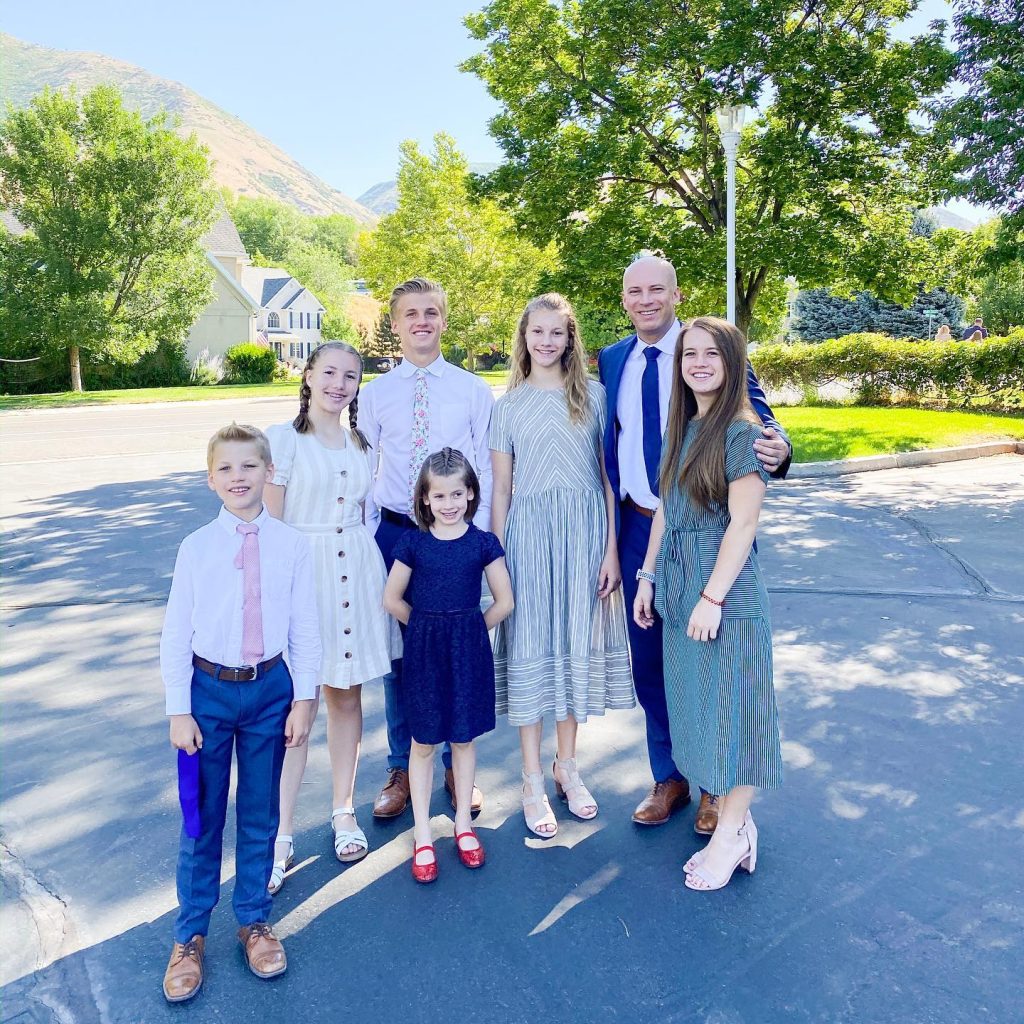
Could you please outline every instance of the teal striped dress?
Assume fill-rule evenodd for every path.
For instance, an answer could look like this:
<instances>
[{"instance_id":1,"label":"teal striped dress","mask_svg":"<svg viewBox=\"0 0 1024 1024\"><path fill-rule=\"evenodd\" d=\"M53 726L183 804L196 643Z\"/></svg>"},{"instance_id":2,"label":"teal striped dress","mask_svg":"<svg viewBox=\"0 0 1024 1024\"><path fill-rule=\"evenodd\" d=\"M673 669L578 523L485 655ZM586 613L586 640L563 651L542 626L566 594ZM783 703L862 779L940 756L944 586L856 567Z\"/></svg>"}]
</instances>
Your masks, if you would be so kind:
<instances>
[{"instance_id":1,"label":"teal striped dress","mask_svg":"<svg viewBox=\"0 0 1024 1024\"><path fill-rule=\"evenodd\" d=\"M685 777L712 794L723 795L738 784L768 789L781 785L782 762L777 711L773 682L772 647L769 599L756 552L751 552L726 598L717 639L699 642L686 636L690 615L712 572L730 517L726 508L702 509L675 485L664 497L665 533L656 567L655 606L663 619L664 677L674 760ZM729 482L756 471L766 483L770 477L751 447L761 433L761 426L738 420L728 428L724 471ZM701 426L699 419L689 422L682 452L683 459Z\"/></svg>"}]
</instances>

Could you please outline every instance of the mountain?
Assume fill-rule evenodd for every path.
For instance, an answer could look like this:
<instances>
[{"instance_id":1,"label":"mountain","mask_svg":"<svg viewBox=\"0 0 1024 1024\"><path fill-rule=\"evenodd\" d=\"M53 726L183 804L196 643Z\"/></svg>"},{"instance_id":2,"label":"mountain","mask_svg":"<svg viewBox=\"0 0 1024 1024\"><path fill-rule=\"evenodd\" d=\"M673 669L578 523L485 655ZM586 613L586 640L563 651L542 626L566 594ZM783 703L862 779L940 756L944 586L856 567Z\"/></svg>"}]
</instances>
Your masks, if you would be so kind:
<instances>
[{"instance_id":1,"label":"mountain","mask_svg":"<svg viewBox=\"0 0 1024 1024\"><path fill-rule=\"evenodd\" d=\"M379 216L385 215L394 211L397 207L398 198L397 193L397 183L394 179L376 184L358 197L357 202ZM495 170L499 165L495 163L473 163L468 166L471 173L483 175Z\"/></svg>"},{"instance_id":2,"label":"mountain","mask_svg":"<svg viewBox=\"0 0 1024 1024\"><path fill-rule=\"evenodd\" d=\"M178 116L183 133L194 133L208 148L215 163L213 173L217 184L249 196L264 196L291 203L307 214L343 213L366 225L376 222L376 216L364 206L324 182L242 121L177 82L155 76L136 66L98 54L55 50L23 42L0 32L0 98L11 101L15 107L23 107L46 86L59 90L73 83L82 93L101 83L112 84L121 91L126 106L150 118L162 110Z\"/></svg>"}]
</instances>

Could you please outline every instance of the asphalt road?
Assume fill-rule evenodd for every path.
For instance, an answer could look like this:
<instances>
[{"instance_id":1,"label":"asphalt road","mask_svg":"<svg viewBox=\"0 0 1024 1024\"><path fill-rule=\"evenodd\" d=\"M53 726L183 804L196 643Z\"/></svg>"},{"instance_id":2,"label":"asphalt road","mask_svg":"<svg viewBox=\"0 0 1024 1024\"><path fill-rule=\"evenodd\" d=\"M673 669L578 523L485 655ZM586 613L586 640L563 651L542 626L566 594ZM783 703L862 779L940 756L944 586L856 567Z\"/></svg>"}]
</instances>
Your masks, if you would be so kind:
<instances>
[{"instance_id":1,"label":"asphalt road","mask_svg":"<svg viewBox=\"0 0 1024 1024\"><path fill-rule=\"evenodd\" d=\"M488 799L478 824L490 858L479 874L461 869L452 850L449 809L439 788L434 807L441 875L435 886L417 887L410 877L411 815L381 827L369 815L387 758L381 694L369 688L357 803L372 846L367 860L343 869L331 855L329 777L321 714L295 829L297 863L274 907L291 962L287 976L267 984L245 972L233 935L230 855L209 941L207 986L191 1008L166 1006L159 991L175 904L173 877L178 815L157 664L157 641L174 553L181 537L217 511L205 484L204 447L211 430L231 418L264 426L291 417L293 402L273 401L0 413L3 668L2 791L3 923L0 927L0 1022L156 1022L170 1019L423 1022L444 1019L742 1024L786 1022L1019 1022L1024 1016L1021 980L1024 730L1024 459L1015 456L771 487L759 541L772 593L787 785L755 804L761 842L757 873L709 895L683 889L679 865L697 847L691 807L662 828L640 830L628 818L649 783L640 710L595 719L581 730L580 765L602 808L595 822L575 823L556 805L561 831L550 843L527 838L518 803L516 734L504 723L479 743L480 783Z\"/></svg>"}]
</instances>

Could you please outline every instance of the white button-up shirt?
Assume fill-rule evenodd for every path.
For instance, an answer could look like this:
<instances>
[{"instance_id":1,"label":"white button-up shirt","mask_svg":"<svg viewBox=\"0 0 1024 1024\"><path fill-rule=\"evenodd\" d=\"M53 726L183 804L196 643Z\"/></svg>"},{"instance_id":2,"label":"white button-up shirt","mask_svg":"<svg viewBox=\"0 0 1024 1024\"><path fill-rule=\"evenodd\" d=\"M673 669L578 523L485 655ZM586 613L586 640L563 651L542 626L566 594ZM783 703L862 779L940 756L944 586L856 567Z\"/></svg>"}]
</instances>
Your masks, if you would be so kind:
<instances>
[{"instance_id":1,"label":"white button-up shirt","mask_svg":"<svg viewBox=\"0 0 1024 1024\"><path fill-rule=\"evenodd\" d=\"M241 667L243 572L233 564L244 540L235 530L242 521L222 507L217 519L187 536L179 546L160 644L161 671L166 691L166 714L191 714L192 653L220 666ZM254 521L259 527L260 582L265 660L283 652L292 675L295 700L315 698L322 651L311 557L307 537L268 514L265 507Z\"/></svg>"},{"instance_id":2,"label":"white button-up shirt","mask_svg":"<svg viewBox=\"0 0 1024 1024\"><path fill-rule=\"evenodd\" d=\"M384 507L400 513L408 513L412 496L409 481L413 419L415 376L420 368L426 371L429 428L428 455L448 446L461 451L476 471L480 482L480 503L473 522L480 528L489 531L492 480L488 433L494 401L488 384L477 376L446 362L441 355L433 363L421 368L406 359L396 368L369 382L360 392L357 425L367 439L377 468L371 494L366 503L366 524L373 531L379 523L379 508Z\"/></svg>"},{"instance_id":3,"label":"white button-up shirt","mask_svg":"<svg viewBox=\"0 0 1024 1024\"><path fill-rule=\"evenodd\" d=\"M624 366L618 392L616 413L620 427L617 450L620 480L620 498L631 497L638 505L654 510L659 506L659 498L652 493L647 475L643 449L642 379L647 363L646 355L647 345L638 339ZM667 427L672 383L672 360L681 324L676 319L667 332L656 344L659 354L658 358L660 427L662 438Z\"/></svg>"}]
</instances>

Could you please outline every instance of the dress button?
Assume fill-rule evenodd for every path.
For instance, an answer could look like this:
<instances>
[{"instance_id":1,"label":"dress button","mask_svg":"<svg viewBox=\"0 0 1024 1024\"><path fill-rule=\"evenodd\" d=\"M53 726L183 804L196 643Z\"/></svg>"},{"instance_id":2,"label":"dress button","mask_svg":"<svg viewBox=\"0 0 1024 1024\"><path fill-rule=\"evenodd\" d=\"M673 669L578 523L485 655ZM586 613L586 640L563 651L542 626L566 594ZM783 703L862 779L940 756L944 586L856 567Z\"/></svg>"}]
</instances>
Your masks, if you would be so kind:
<instances>
[{"instance_id":1,"label":"dress button","mask_svg":"<svg viewBox=\"0 0 1024 1024\"><path fill-rule=\"evenodd\" d=\"M352 630L351 627L345 627L343 631L344 634L347 635L351 634Z\"/></svg>"},{"instance_id":2,"label":"dress button","mask_svg":"<svg viewBox=\"0 0 1024 1024\"><path fill-rule=\"evenodd\" d=\"M340 497L337 499L337 503L341 504L345 501L344 497Z\"/></svg>"},{"instance_id":3,"label":"dress button","mask_svg":"<svg viewBox=\"0 0 1024 1024\"><path fill-rule=\"evenodd\" d=\"M343 477L347 476L347 470L341 470L339 475Z\"/></svg>"},{"instance_id":4,"label":"dress button","mask_svg":"<svg viewBox=\"0 0 1024 1024\"><path fill-rule=\"evenodd\" d=\"M340 579L341 583L345 583L349 580L348 579L347 575L343 575Z\"/></svg>"},{"instance_id":5,"label":"dress button","mask_svg":"<svg viewBox=\"0 0 1024 1024\"><path fill-rule=\"evenodd\" d=\"M337 527L336 528L336 533L340 534L341 533L343 532L343 527L339 526Z\"/></svg>"},{"instance_id":6,"label":"dress button","mask_svg":"<svg viewBox=\"0 0 1024 1024\"><path fill-rule=\"evenodd\" d=\"M350 602L346 600L342 602L342 608L346 609L350 606Z\"/></svg>"},{"instance_id":7,"label":"dress button","mask_svg":"<svg viewBox=\"0 0 1024 1024\"><path fill-rule=\"evenodd\" d=\"M345 552L343 551L339 551L338 553L338 557L345 557Z\"/></svg>"},{"instance_id":8,"label":"dress button","mask_svg":"<svg viewBox=\"0 0 1024 1024\"><path fill-rule=\"evenodd\" d=\"M345 658L347 659L351 659L353 655L352 656L352 652L345 652Z\"/></svg>"}]
</instances>

